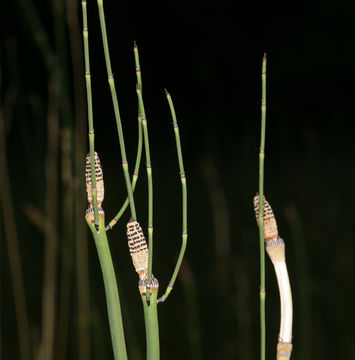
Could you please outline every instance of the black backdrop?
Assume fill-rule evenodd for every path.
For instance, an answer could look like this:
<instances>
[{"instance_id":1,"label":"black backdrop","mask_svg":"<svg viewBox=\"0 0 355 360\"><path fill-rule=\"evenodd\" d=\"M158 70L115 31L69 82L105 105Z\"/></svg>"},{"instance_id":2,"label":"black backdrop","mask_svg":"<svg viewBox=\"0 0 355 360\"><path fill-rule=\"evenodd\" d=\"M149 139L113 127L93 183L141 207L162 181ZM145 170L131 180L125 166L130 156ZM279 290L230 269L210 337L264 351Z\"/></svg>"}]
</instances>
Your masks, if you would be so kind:
<instances>
[{"instance_id":1,"label":"black backdrop","mask_svg":"<svg viewBox=\"0 0 355 360\"><path fill-rule=\"evenodd\" d=\"M162 359L194 358L255 359L259 355L258 281L259 263L258 234L252 208L252 199L258 187L258 155L260 124L261 62L264 51L268 56L265 191L277 217L281 236L286 240L287 257L295 302L294 359L351 357L354 351L352 318L354 314L351 276L354 250L353 207L354 160L353 121L355 45L354 5L350 2L326 2L314 1L278 4L221 1L105 2L107 29L129 160L132 169L136 149L136 104L133 41L137 42L140 52L145 104L148 118L154 181L155 239L154 272L164 290L168 282L180 244L180 186L174 139L164 88L169 90L174 99L181 133L189 197L189 240L183 274L184 282L178 281L170 298L160 309ZM45 66L23 8L18 2L2 2L1 40L2 102L14 87L17 95L11 117L5 117L9 169L24 272L27 305L33 337L40 332L43 247L43 236L24 213L24 204L33 203L42 209L44 205L44 170L46 147L47 76ZM96 144L104 168L106 195L104 206L107 216L111 217L125 197L118 142L105 69L96 2L88 1L90 46ZM110 232L110 243L124 298L124 316L132 326L140 351L144 353L144 328L140 302L136 289L136 279L128 257L123 224ZM100 318L101 332L91 320L92 358L111 359L104 294L94 244L88 234L91 316ZM1 223L1 354L5 360L18 358L15 315L3 221ZM267 358L274 356L279 320L279 300L272 267L267 260ZM55 42L54 22L50 3L34 1L34 6L51 43ZM143 165L136 196L142 226L146 227L146 181ZM72 359L77 358L75 280L73 284L70 350ZM61 64L72 80L71 53L67 33L64 37L67 61ZM67 99L73 103L72 85ZM31 101L40 101L33 111ZM80 5L77 15L81 24ZM121 224L129 219L126 213Z\"/></svg>"}]
</instances>

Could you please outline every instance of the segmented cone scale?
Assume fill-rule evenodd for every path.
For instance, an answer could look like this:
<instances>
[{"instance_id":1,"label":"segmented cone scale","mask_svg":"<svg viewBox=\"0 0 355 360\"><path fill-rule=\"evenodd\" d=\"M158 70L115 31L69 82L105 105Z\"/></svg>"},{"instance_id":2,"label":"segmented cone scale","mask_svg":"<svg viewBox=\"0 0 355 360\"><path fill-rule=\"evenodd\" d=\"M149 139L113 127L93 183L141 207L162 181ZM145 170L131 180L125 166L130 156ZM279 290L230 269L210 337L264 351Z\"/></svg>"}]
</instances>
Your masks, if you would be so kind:
<instances>
[{"instance_id":1,"label":"segmented cone scale","mask_svg":"<svg viewBox=\"0 0 355 360\"><path fill-rule=\"evenodd\" d=\"M278 239L279 238L277 225L276 220L271 207L269 203L267 201L264 195L263 200L263 209L264 215L263 213L264 225L264 238L265 242L273 241ZM259 195L254 196L254 209L257 222L259 225Z\"/></svg>"},{"instance_id":2,"label":"segmented cone scale","mask_svg":"<svg viewBox=\"0 0 355 360\"><path fill-rule=\"evenodd\" d=\"M149 251L148 250L147 243L142 230L138 222L133 220L132 220L127 223L127 230L128 244L130 253L134 267L139 276L140 280L145 280L147 276L148 270Z\"/></svg>"},{"instance_id":3,"label":"segmented cone scale","mask_svg":"<svg viewBox=\"0 0 355 360\"><path fill-rule=\"evenodd\" d=\"M101 206L104 199L104 188L103 173L99 157L97 152L94 153L95 175L96 182L97 200L97 204L99 208ZM90 152L86 158L86 186L87 196L88 202L90 207L93 207L92 190L91 164L90 161Z\"/></svg>"}]
</instances>

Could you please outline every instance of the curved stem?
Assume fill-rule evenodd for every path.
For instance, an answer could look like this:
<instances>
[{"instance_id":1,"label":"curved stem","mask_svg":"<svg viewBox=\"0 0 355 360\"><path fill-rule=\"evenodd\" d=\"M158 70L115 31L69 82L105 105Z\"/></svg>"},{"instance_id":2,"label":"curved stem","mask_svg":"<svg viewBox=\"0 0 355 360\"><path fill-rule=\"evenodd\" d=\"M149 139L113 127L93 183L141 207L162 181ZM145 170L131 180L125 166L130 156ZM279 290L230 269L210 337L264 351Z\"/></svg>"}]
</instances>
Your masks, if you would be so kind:
<instances>
[{"instance_id":1,"label":"curved stem","mask_svg":"<svg viewBox=\"0 0 355 360\"><path fill-rule=\"evenodd\" d=\"M181 181L182 193L182 242L178 259L168 286L164 294L157 302L162 302L166 300L172 290L182 262L185 253L187 242L188 235L187 232L187 195L186 178L184 168L180 137L178 123L177 125L176 115L173 103L170 95L166 90L166 96L168 101L171 114L173 121L173 125L175 136L179 167Z\"/></svg>"}]
</instances>

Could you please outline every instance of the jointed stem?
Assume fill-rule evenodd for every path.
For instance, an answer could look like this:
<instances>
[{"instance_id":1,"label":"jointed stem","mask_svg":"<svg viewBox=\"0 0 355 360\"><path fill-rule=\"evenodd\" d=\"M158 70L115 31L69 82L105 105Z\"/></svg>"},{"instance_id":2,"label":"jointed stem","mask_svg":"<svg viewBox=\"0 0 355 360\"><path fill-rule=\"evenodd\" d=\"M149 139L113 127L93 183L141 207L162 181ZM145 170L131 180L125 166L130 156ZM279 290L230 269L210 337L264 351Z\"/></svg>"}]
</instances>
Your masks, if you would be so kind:
<instances>
[{"instance_id":1,"label":"jointed stem","mask_svg":"<svg viewBox=\"0 0 355 360\"><path fill-rule=\"evenodd\" d=\"M141 89L139 88L139 84L137 84L137 93L139 105L140 113L141 111L143 129L143 133L145 149L146 164L148 184L148 245L149 251L148 274L148 283L150 283L152 276L153 249L153 190L152 173L152 169L150 155L149 141L147 123L146 117L142 95Z\"/></svg>"},{"instance_id":2,"label":"jointed stem","mask_svg":"<svg viewBox=\"0 0 355 360\"><path fill-rule=\"evenodd\" d=\"M139 287L140 291L143 305L145 322L146 334L146 354L147 352L146 360L159 360L160 356L159 339L158 312L157 314L157 298L159 285L157 280L153 276L150 284L146 281L139 281ZM146 291L148 287L149 284L150 290L150 299L148 303L145 291Z\"/></svg>"},{"instance_id":3,"label":"jointed stem","mask_svg":"<svg viewBox=\"0 0 355 360\"><path fill-rule=\"evenodd\" d=\"M96 184L95 167L94 160L94 138L93 115L91 86L90 62L89 61L89 44L88 37L87 14L87 7L86 0L83 0L82 3L83 25L83 38L84 46L85 68L85 73L87 96L88 122L89 128L89 136L90 156L91 172L92 190L92 194L94 213L94 217L95 225L98 229L99 224L98 215L97 197Z\"/></svg>"},{"instance_id":4,"label":"jointed stem","mask_svg":"<svg viewBox=\"0 0 355 360\"><path fill-rule=\"evenodd\" d=\"M96 184L96 175L94 157L94 136L93 123L90 74L89 59L88 32L87 23L86 0L82 0L83 20L83 26L84 46L86 77L88 108L89 130L90 152L91 178L92 197L94 214L92 214L88 208L86 219L94 238L99 258L104 281L107 305L110 327L114 356L115 360L121 359L126 360L127 356L120 305L116 279L106 235L103 210L98 211Z\"/></svg>"},{"instance_id":5,"label":"jointed stem","mask_svg":"<svg viewBox=\"0 0 355 360\"><path fill-rule=\"evenodd\" d=\"M134 192L135 188L138 178L141 159L143 139L142 126L142 119L140 111L140 105L138 105L138 142L136 160L133 174L132 179L132 191ZM129 200L127 196L127 198L119 211L115 217L110 222L106 227L106 231L107 230L111 229L118 221L123 214L129 204ZM138 50L136 43L134 43L134 52L135 58L136 72L137 82L140 87L142 86Z\"/></svg>"},{"instance_id":6,"label":"jointed stem","mask_svg":"<svg viewBox=\"0 0 355 360\"><path fill-rule=\"evenodd\" d=\"M265 298L266 294L265 289L265 250L264 237L263 200L259 201L259 228L260 250L260 316L261 336L260 340L261 344L261 360L265 360L265 340L266 336L265 315ZM259 199L262 199L264 194L264 162L265 136L266 114L266 54L264 54L262 65L262 88L261 111L261 137L259 157Z\"/></svg>"},{"instance_id":7,"label":"jointed stem","mask_svg":"<svg viewBox=\"0 0 355 360\"><path fill-rule=\"evenodd\" d=\"M182 243L178 259L172 276L168 286L163 296L159 300L160 303L165 300L169 295L173 287L178 273L183 259L186 247L187 241L187 193L186 180L183 161L180 138L179 129L176 118L175 109L170 95L166 90L166 95L169 105L173 121L173 126L175 134L176 144L178 159L181 182L182 190Z\"/></svg>"},{"instance_id":8,"label":"jointed stem","mask_svg":"<svg viewBox=\"0 0 355 360\"><path fill-rule=\"evenodd\" d=\"M115 116L119 139L121 153L122 163L126 186L130 207L131 212L131 216L134 220L138 220L137 219L134 201L131 182L129 172L128 164L126 155L124 139L120 115L115 84L112 71L106 30L105 15L104 16L103 0L97 0L99 13L103 45L107 71L108 79L109 84L111 93Z\"/></svg>"}]
</instances>

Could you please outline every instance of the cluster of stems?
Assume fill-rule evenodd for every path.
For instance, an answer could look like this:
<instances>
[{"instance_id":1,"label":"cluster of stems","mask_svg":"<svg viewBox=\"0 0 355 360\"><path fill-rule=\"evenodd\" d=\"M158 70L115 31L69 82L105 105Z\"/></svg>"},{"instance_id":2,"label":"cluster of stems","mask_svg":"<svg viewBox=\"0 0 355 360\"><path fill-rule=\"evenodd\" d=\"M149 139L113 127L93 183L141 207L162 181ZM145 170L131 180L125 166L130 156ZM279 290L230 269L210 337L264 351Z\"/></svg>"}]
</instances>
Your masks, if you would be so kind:
<instances>
[{"instance_id":1,"label":"cluster of stems","mask_svg":"<svg viewBox=\"0 0 355 360\"><path fill-rule=\"evenodd\" d=\"M139 229L133 194L138 178L143 146L145 155L148 187L148 257L146 266L141 263L145 258L146 248L144 235L137 238L131 236L130 242L132 249L130 249L133 261L140 276L138 287L142 298L146 330L147 360L159 359L159 332L158 325L157 304L167 298L173 287L185 252L187 240L187 198L186 181L183 163L179 131L173 104L170 94L166 91L166 95L173 121L182 188L182 243L178 259L168 286L162 297L158 299L159 282L152 274L153 264L153 185L147 121L142 92L142 83L138 47L134 43L134 51L136 68L138 108L138 145L135 165L132 180L130 177L115 84L111 66L103 4L103 0L97 0L100 23L109 87L111 94L119 140L123 170L127 193L127 198L115 217L105 226L104 210L100 207L103 199L100 195L98 200L97 175L95 167L94 133L89 56L88 27L87 23L86 0L82 0L83 18L83 32L88 112L90 156L87 182L89 205L86 215L86 220L93 234L99 258L104 280L113 349L115 359L126 359L127 355L117 285L106 234L118 221L128 206L130 206L131 219L129 223ZM137 249L141 249L141 254Z\"/></svg>"}]
</instances>

